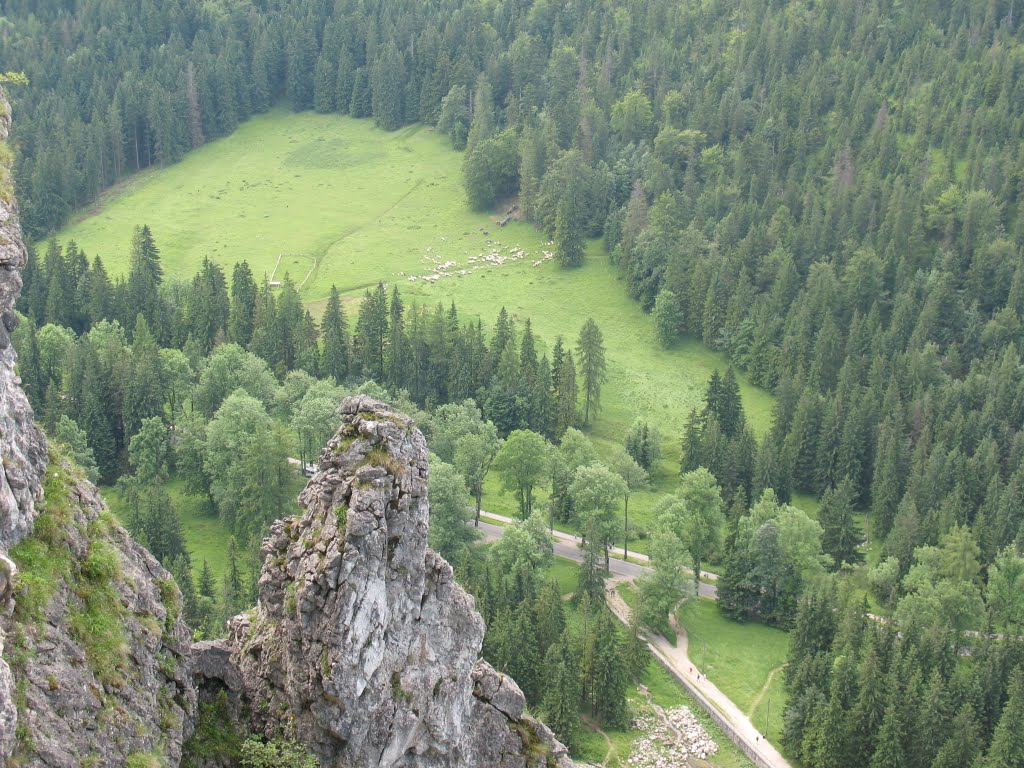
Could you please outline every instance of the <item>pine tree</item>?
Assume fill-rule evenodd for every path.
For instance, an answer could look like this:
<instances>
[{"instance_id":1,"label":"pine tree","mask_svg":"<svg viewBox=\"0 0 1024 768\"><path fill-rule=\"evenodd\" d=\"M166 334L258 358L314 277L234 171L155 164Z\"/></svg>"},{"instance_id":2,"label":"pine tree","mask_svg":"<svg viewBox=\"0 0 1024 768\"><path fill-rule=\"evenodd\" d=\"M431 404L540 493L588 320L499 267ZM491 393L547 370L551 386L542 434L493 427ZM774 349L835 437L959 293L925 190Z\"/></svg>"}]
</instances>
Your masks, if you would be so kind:
<instances>
[{"instance_id":1,"label":"pine tree","mask_svg":"<svg viewBox=\"0 0 1024 768\"><path fill-rule=\"evenodd\" d=\"M617 621L608 610L602 610L595 631L595 645L593 703L594 711L600 721L607 725L621 728L627 726L626 695L629 684L629 672L623 652L623 645L617 625Z\"/></svg>"},{"instance_id":2,"label":"pine tree","mask_svg":"<svg viewBox=\"0 0 1024 768\"><path fill-rule=\"evenodd\" d=\"M192 627L200 627L201 619L199 612L199 605L195 589L191 565L187 552L176 556L171 564L170 570L181 593L182 599L182 611L186 624Z\"/></svg>"},{"instance_id":3,"label":"pine tree","mask_svg":"<svg viewBox=\"0 0 1024 768\"><path fill-rule=\"evenodd\" d=\"M113 288L101 258L96 255L89 273L85 299L85 312L90 327L100 321L113 319L114 315L113 300Z\"/></svg>"},{"instance_id":4,"label":"pine tree","mask_svg":"<svg viewBox=\"0 0 1024 768\"><path fill-rule=\"evenodd\" d=\"M972 706L968 703L964 703L953 720L948 732L948 736L939 748L931 768L961 768L975 764L977 757L982 751L983 746L978 721Z\"/></svg>"},{"instance_id":5,"label":"pine tree","mask_svg":"<svg viewBox=\"0 0 1024 768\"><path fill-rule=\"evenodd\" d=\"M549 579L539 591L534 604L534 612L536 623L537 658L546 658L549 649L557 643L564 632L566 623L561 591L555 579Z\"/></svg>"},{"instance_id":6,"label":"pine tree","mask_svg":"<svg viewBox=\"0 0 1024 768\"><path fill-rule=\"evenodd\" d=\"M103 374L96 353L91 344L85 343L84 348L85 362L82 383L83 398L77 420L88 436L89 446L92 450L103 482L112 484L118 475L118 449L109 400L106 395L109 382Z\"/></svg>"},{"instance_id":7,"label":"pine tree","mask_svg":"<svg viewBox=\"0 0 1024 768\"><path fill-rule=\"evenodd\" d=\"M162 383L163 369L158 346L143 315L139 314L136 321L132 347L130 375L125 383L122 416L125 432L129 435L136 435L145 419L162 415L163 411Z\"/></svg>"},{"instance_id":8,"label":"pine tree","mask_svg":"<svg viewBox=\"0 0 1024 768\"><path fill-rule=\"evenodd\" d=\"M878 744L870 764L871 768L906 768L907 764L906 750L908 731L906 702L903 698L902 687L893 675L889 675L888 679L890 686L887 705L878 737Z\"/></svg>"},{"instance_id":9,"label":"pine tree","mask_svg":"<svg viewBox=\"0 0 1024 768\"><path fill-rule=\"evenodd\" d=\"M148 225L144 225L135 229L131 246L129 266L127 305L133 313L141 313L155 332L160 327L158 288L162 282L163 274L160 258L160 254Z\"/></svg>"},{"instance_id":10,"label":"pine tree","mask_svg":"<svg viewBox=\"0 0 1024 768\"><path fill-rule=\"evenodd\" d=\"M1024 668L1017 666L1011 675L1007 699L994 732L990 746L983 763L983 768L1017 768L1024 765L1024 705Z\"/></svg>"},{"instance_id":11,"label":"pine tree","mask_svg":"<svg viewBox=\"0 0 1024 768\"><path fill-rule=\"evenodd\" d=\"M406 385L409 356L408 342L406 337L404 319L404 307L397 286L392 289L390 309L389 336L387 350L387 384L394 392Z\"/></svg>"},{"instance_id":12,"label":"pine tree","mask_svg":"<svg viewBox=\"0 0 1024 768\"><path fill-rule=\"evenodd\" d=\"M543 700L544 721L550 726L560 740L571 750L576 746L577 733L580 726L579 708L581 697L580 677L576 670L571 651L564 638L559 644L551 647L545 661L545 679L547 683Z\"/></svg>"},{"instance_id":13,"label":"pine tree","mask_svg":"<svg viewBox=\"0 0 1024 768\"><path fill-rule=\"evenodd\" d=\"M199 580L198 585L198 590L200 595L205 597L214 598L214 579L207 560L204 558Z\"/></svg>"},{"instance_id":14,"label":"pine tree","mask_svg":"<svg viewBox=\"0 0 1024 768\"><path fill-rule=\"evenodd\" d=\"M566 268L576 267L582 265L585 255L585 247L582 216L579 209L579 204L571 197L565 197L559 203L556 214L554 239L559 266Z\"/></svg>"},{"instance_id":15,"label":"pine tree","mask_svg":"<svg viewBox=\"0 0 1024 768\"><path fill-rule=\"evenodd\" d=\"M222 625L244 608L245 598L244 586L238 561L238 555L236 539L233 535L229 540L226 558L226 570L222 579L220 615Z\"/></svg>"},{"instance_id":16,"label":"pine tree","mask_svg":"<svg viewBox=\"0 0 1024 768\"><path fill-rule=\"evenodd\" d=\"M386 289L383 283L379 283L373 292L367 291L361 304L356 327L356 356L362 367L362 373L378 382L383 382L385 377L386 345L388 334L388 302Z\"/></svg>"},{"instance_id":17,"label":"pine tree","mask_svg":"<svg viewBox=\"0 0 1024 768\"><path fill-rule=\"evenodd\" d=\"M869 765L875 748L875 742L882 726L886 701L883 672L881 668L875 646L871 642L858 669L858 697L848 720L854 765Z\"/></svg>"},{"instance_id":18,"label":"pine tree","mask_svg":"<svg viewBox=\"0 0 1024 768\"><path fill-rule=\"evenodd\" d=\"M716 369L711 376L705 396L705 408L703 416L705 421L709 415L714 415L724 435L730 439L741 433L745 425L745 418L739 388L734 370L731 366L727 368L725 376L721 377Z\"/></svg>"},{"instance_id":19,"label":"pine tree","mask_svg":"<svg viewBox=\"0 0 1024 768\"><path fill-rule=\"evenodd\" d=\"M404 59L394 41L387 41L377 53L374 59L370 77L371 103L375 124L385 130L397 130L405 121L405 106L403 102L403 95L406 78L406 71Z\"/></svg>"},{"instance_id":20,"label":"pine tree","mask_svg":"<svg viewBox=\"0 0 1024 768\"><path fill-rule=\"evenodd\" d=\"M578 392L574 359L571 351L567 351L561 366L556 395L556 421L555 428L556 436L560 437L568 429L576 425L578 416L577 408Z\"/></svg>"},{"instance_id":21,"label":"pine tree","mask_svg":"<svg viewBox=\"0 0 1024 768\"><path fill-rule=\"evenodd\" d=\"M232 275L231 299L228 326L228 336L231 341L243 347L248 347L252 338L254 330L258 289L250 267L245 260L234 264Z\"/></svg>"},{"instance_id":22,"label":"pine tree","mask_svg":"<svg viewBox=\"0 0 1024 768\"><path fill-rule=\"evenodd\" d=\"M535 705L541 702L544 687L540 666L541 656L537 654L536 618L534 614L532 601L521 602L515 613L515 618L512 627L512 636L514 640L515 650L506 669L508 673L520 686L529 704Z\"/></svg>"}]
</instances>

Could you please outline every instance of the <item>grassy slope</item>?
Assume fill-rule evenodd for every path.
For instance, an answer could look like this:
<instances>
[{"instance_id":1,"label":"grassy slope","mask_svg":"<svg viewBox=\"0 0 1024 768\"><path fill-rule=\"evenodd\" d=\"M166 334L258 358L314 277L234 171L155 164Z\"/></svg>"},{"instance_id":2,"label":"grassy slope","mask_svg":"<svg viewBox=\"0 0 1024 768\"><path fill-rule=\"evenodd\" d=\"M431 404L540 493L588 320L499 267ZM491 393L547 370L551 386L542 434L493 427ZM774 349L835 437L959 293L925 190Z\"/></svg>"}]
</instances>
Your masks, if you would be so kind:
<instances>
[{"instance_id":1,"label":"grassy slope","mask_svg":"<svg viewBox=\"0 0 1024 768\"><path fill-rule=\"evenodd\" d=\"M609 368L603 411L592 432L600 444L618 443L635 416L646 415L660 426L666 439L666 460L656 475L663 485L675 475L679 432L689 409L697 404L711 370L725 366L724 358L691 341L665 352L655 344L652 322L628 296L598 243L592 243L586 264L576 271L560 271L551 260L535 268L531 260L541 257L545 238L531 226L515 222L500 230L490 217L468 210L461 188L460 157L432 130L416 125L394 133L379 132L369 121L279 110L250 120L233 135L195 150L176 166L137 175L105 195L102 201L59 234L61 242L74 239L90 256L101 254L112 274L124 273L133 226L149 223L162 253L167 274L190 277L205 255L227 267L247 258L257 274L272 273L279 255L284 253L277 277L288 271L298 283L313 269L301 293L316 310L334 283L353 301L379 279L399 283L407 299L428 303L455 300L465 316L480 314L490 324L502 304L521 321L530 316L542 340L550 345L558 333L574 339L587 315L594 317L605 335ZM468 257L518 244L529 254L524 261L473 271ZM768 427L771 399L766 393L743 383L743 395L751 423L760 434ZM429 273L429 257L456 261L471 273L430 284L407 277Z\"/></svg>"},{"instance_id":2,"label":"grassy slope","mask_svg":"<svg viewBox=\"0 0 1024 768\"><path fill-rule=\"evenodd\" d=\"M219 585L226 568L225 560L230 533L216 514L210 514L203 498L185 493L183 480L175 478L168 482L167 489L180 519L185 542L191 556L194 577L198 581L204 560L208 562L215 584ZM103 487L102 493L112 512L124 520L124 506L120 495L116 487ZM297 474L291 482L291 495L296 498L307 480ZM246 564L240 560L240 566L244 568Z\"/></svg>"}]
</instances>

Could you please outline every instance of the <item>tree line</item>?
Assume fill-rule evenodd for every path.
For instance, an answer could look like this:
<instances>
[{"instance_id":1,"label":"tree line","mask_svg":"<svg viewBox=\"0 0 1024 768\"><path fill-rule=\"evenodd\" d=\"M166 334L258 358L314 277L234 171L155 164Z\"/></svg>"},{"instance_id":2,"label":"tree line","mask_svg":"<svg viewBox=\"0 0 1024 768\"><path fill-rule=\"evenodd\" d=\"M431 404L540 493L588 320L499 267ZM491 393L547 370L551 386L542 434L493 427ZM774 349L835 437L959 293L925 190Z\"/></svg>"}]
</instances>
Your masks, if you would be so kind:
<instances>
[{"instance_id":1,"label":"tree line","mask_svg":"<svg viewBox=\"0 0 1024 768\"><path fill-rule=\"evenodd\" d=\"M380 285L365 294L351 328L338 292L333 288L322 319L316 324L287 276L279 291L256 282L246 262L234 266L230 283L221 267L206 260L192 280L164 279L159 250L148 227L138 228L132 241L129 275L110 280L99 257L90 261L73 242L64 249L51 241L44 258L30 262L19 307L27 318L15 332L22 381L40 420L97 482L116 484L126 526L185 583L186 610L193 625L212 633L251 600L259 564L253 552L269 520L291 514L296 478L289 456L311 461L338 425L337 404L356 386L417 415L429 433L436 433L436 528L443 528L446 470L457 471L459 494L472 487L479 509L483 483L504 436L532 429L543 446L596 415L606 366L600 329L587 320L573 350L559 337L546 355L528 320L521 326L502 308L488 340L480 320L461 322L456 307L406 308L399 292ZM168 482L173 476L222 521L233 538L225 583L192 585L191 563ZM467 533L456 508L451 536L464 541ZM467 422L475 440L463 440ZM582 364L577 384L576 359Z\"/></svg>"}]
</instances>

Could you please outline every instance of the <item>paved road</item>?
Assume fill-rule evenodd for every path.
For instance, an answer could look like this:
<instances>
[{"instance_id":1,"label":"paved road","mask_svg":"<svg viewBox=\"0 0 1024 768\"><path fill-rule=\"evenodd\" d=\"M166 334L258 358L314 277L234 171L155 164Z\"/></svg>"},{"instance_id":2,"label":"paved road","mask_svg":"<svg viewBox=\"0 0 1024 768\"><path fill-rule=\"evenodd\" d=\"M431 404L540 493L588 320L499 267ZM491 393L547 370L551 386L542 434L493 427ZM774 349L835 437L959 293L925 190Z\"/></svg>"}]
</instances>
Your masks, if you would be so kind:
<instances>
[{"instance_id":1,"label":"paved road","mask_svg":"<svg viewBox=\"0 0 1024 768\"><path fill-rule=\"evenodd\" d=\"M734 742L742 742L749 755L758 757L757 765L765 765L774 768L791 768L789 763L757 729L735 703L702 673L698 665L688 657L688 639L686 631L672 615L671 622L677 634L677 645L672 645L665 637L655 634L644 636L650 649L674 674L698 701L703 698L702 705L709 710L713 707L728 724L727 734ZM629 622L630 610L612 582L607 585L606 593L608 606L624 624Z\"/></svg>"},{"instance_id":2,"label":"paved road","mask_svg":"<svg viewBox=\"0 0 1024 768\"><path fill-rule=\"evenodd\" d=\"M555 530L552 535L555 539L577 545L582 545L583 541L580 537L568 534L563 530ZM507 525L511 522L515 522L517 518L500 515L481 509L479 518L484 519L496 520ZM718 573L713 573L709 570L700 570L700 578L714 582L718 582ZM642 563L650 563L650 558L639 552L630 552L630 560L636 560ZM611 559L617 558L623 560L623 547L611 547Z\"/></svg>"},{"instance_id":3,"label":"paved road","mask_svg":"<svg viewBox=\"0 0 1024 768\"><path fill-rule=\"evenodd\" d=\"M554 554L574 561L578 563L584 561L579 538L556 531L553 543ZM622 580L627 580L631 581L651 571L651 567L617 559L610 559L610 569L612 576ZM503 527L482 521L479 526L485 541L493 541L501 537L503 533ZM717 599L717 586L700 581L698 589L698 595L712 599Z\"/></svg>"}]
</instances>

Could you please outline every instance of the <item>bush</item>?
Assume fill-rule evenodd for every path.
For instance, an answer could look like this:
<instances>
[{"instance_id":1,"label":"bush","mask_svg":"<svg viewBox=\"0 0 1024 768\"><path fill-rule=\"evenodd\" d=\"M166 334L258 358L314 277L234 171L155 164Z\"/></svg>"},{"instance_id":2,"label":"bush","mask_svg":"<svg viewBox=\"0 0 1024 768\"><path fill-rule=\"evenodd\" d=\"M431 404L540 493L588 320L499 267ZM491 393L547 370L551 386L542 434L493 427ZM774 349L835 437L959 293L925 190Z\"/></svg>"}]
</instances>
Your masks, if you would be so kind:
<instances>
[{"instance_id":1,"label":"bush","mask_svg":"<svg viewBox=\"0 0 1024 768\"><path fill-rule=\"evenodd\" d=\"M319 768L319 761L298 743L290 740L276 739L265 742L257 738L250 738L243 743L241 751L241 768Z\"/></svg>"}]
</instances>

